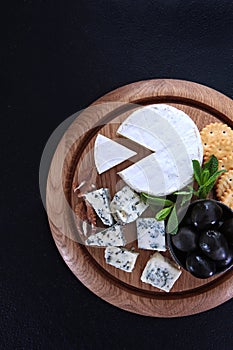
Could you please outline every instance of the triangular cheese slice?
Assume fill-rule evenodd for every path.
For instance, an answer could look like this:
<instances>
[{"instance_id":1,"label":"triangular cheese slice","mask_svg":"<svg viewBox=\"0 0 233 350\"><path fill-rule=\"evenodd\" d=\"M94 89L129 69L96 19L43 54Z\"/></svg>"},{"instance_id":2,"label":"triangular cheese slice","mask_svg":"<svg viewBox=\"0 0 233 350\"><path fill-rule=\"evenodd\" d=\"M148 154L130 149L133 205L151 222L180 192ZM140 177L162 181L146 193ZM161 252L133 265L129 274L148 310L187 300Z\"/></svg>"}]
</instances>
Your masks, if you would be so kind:
<instances>
[{"instance_id":1,"label":"triangular cheese slice","mask_svg":"<svg viewBox=\"0 0 233 350\"><path fill-rule=\"evenodd\" d=\"M100 188L100 189L90 192L86 193L84 196L85 198L90 204L94 209L96 213L104 224L110 226L113 224L113 220L112 216L110 212L110 198L109 189L107 188Z\"/></svg>"},{"instance_id":2,"label":"triangular cheese slice","mask_svg":"<svg viewBox=\"0 0 233 350\"><path fill-rule=\"evenodd\" d=\"M117 247L118 246L125 246L126 244L126 240L124 236L123 231L122 225L121 225L117 223L116 224L102 231L101 231L89 236L87 240L85 242L86 245L93 246L103 246L101 247L113 246Z\"/></svg>"},{"instance_id":3,"label":"triangular cheese slice","mask_svg":"<svg viewBox=\"0 0 233 350\"><path fill-rule=\"evenodd\" d=\"M98 173L101 174L137 154L135 152L116 142L100 134L98 134L96 138L96 139L94 147L94 155L95 163Z\"/></svg>"}]
</instances>

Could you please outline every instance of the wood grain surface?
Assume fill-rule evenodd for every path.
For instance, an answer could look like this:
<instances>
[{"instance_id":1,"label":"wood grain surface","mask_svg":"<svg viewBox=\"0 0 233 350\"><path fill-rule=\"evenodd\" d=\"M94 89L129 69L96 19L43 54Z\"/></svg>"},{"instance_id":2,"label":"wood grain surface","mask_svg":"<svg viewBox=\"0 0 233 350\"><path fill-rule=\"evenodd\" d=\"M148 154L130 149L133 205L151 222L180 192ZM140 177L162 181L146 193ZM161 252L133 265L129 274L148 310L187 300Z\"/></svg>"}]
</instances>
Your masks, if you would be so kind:
<instances>
[{"instance_id":1,"label":"wood grain surface","mask_svg":"<svg viewBox=\"0 0 233 350\"><path fill-rule=\"evenodd\" d=\"M211 122L220 121L233 127L233 101L219 92L204 86L191 82L167 79L159 79L133 83L106 94L82 112L69 127L58 145L51 164L47 184L47 195L46 200L48 218L54 240L61 255L66 263L75 275L84 285L101 298L112 304L125 310L143 315L158 317L175 317L189 315L201 312L217 306L233 297L233 270L204 280L195 278L183 270L182 275L169 293L163 292L140 281L140 276L148 259L153 252L141 250L134 271L129 274L104 263L104 248L87 247L82 244L85 238L80 229L84 212L80 206L80 211L75 214L74 209L79 200L74 187L85 182L82 191L89 190L93 183L97 188L108 187L112 195L124 185L117 172L150 153L150 152L128 140L118 138L117 141L136 151L138 155L99 176L95 170L93 154L93 148L96 135L100 133L113 139L117 138L116 131L121 122L136 108L153 103L164 103L172 105L186 112L194 121L200 129ZM134 247L137 252L135 222L125 228L129 248Z\"/></svg>"}]
</instances>

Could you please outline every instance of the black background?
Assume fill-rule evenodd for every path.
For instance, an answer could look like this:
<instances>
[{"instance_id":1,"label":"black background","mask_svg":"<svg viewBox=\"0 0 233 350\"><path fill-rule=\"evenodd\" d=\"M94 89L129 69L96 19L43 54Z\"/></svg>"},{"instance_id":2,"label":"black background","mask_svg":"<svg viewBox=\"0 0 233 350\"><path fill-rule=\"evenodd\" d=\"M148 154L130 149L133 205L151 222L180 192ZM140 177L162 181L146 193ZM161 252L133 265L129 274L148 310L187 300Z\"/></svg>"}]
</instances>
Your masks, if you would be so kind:
<instances>
[{"instance_id":1,"label":"black background","mask_svg":"<svg viewBox=\"0 0 233 350\"><path fill-rule=\"evenodd\" d=\"M39 191L38 178L40 158L47 140L55 128L68 117L111 90L131 82L153 78L173 78L194 81L211 87L233 98L233 1L193 1L103 0L42 1L18 0L1 3L2 27L1 53L1 123L0 127L1 191L0 294L0 349L120 349L146 348L179 349L232 349L233 301L229 301L214 309L198 315L174 319L149 318L129 313L108 304L91 293L74 277L59 255L51 236Z\"/></svg>"}]
</instances>

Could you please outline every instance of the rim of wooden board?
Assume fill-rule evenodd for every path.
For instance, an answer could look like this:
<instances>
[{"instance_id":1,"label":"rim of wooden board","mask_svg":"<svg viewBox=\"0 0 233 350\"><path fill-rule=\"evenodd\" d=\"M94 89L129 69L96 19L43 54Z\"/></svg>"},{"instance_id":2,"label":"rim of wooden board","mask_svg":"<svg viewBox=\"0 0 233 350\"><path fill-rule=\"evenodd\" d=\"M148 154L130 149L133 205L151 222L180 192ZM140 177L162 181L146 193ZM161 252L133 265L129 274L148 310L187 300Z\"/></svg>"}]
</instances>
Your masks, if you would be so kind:
<instances>
[{"instance_id":1,"label":"rim of wooden board","mask_svg":"<svg viewBox=\"0 0 233 350\"><path fill-rule=\"evenodd\" d=\"M97 264L83 244L79 244L75 239L74 234L75 226L69 203L72 184L72 179L75 168L76 160L82 148L79 138L83 134L82 130L103 120L103 113L96 112L93 118L93 113L82 114L77 117L64 134L56 149L50 167L47 181L46 196L46 208L51 232L56 245L63 259L75 276L90 290L105 301L122 309L142 315L156 317L178 317L191 315L211 309L225 302L233 297L233 269L228 271L200 288L181 293L153 293L132 287L115 278ZM110 102L123 103L129 104L172 103L186 104L200 109L216 117L223 122L233 126L233 101L221 93L208 87L193 82L170 79L152 79L128 84L108 93L93 103L90 108ZM69 140L69 154L67 157L67 140ZM65 156L65 162L61 164L61 155ZM109 106L105 112L109 114ZM73 139L75 130L75 139Z\"/></svg>"}]
</instances>

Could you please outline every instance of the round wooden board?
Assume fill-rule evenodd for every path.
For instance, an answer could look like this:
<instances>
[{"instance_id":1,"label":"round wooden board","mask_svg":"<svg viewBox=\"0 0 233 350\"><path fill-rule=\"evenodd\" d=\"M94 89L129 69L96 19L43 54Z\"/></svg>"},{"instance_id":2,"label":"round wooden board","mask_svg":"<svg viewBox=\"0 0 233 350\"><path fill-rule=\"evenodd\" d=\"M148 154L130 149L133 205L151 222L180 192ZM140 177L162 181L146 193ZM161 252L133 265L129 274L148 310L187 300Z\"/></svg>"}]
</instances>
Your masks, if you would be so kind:
<instances>
[{"instance_id":1,"label":"round wooden board","mask_svg":"<svg viewBox=\"0 0 233 350\"><path fill-rule=\"evenodd\" d=\"M104 248L90 248L83 245L77 230L81 217L76 217L73 213L73 209L77 200L73 187L83 181L94 182L98 188L103 187L109 187L112 196L123 184L116 172L128 166L130 161L125 162L101 175L97 175L94 165L93 154L93 147L96 136L99 132L113 139L116 138L116 131L119 124L136 107L135 104L144 105L156 103L164 103L172 105L186 112L194 121L200 129L211 122L220 121L233 127L233 101L217 91L195 83L179 80L161 79L138 82L127 85L107 94L98 100L80 114L66 131L57 148L53 158L48 176L46 198L47 212L52 234L58 249L64 260L75 275L87 288L106 301L125 310L143 315L158 317L174 317L190 315L210 309L228 300L233 297L233 270L228 270L227 272L205 280L195 278L185 271L169 293L163 292L140 281L140 276L145 265L152 252L140 250L139 258L132 273L127 273L106 264L104 258ZM135 247L137 252L137 246L134 240L135 228L132 223L128 229L127 235L131 242L127 245L128 248ZM130 143L130 148L137 150L139 159L147 154L145 150ZM121 140L125 145L129 141Z\"/></svg>"}]
</instances>

